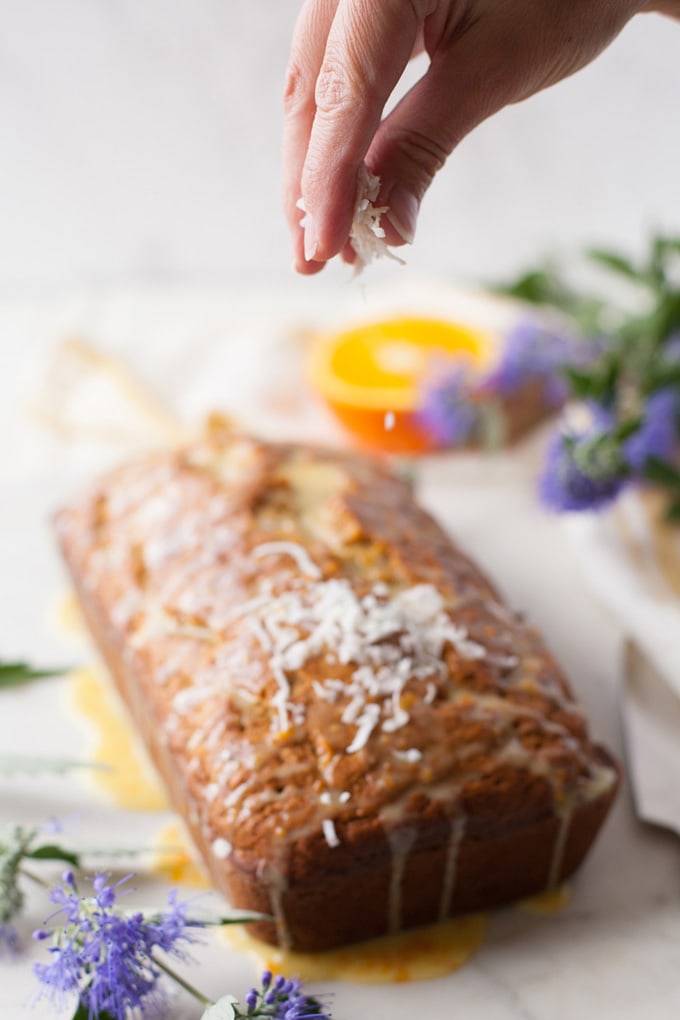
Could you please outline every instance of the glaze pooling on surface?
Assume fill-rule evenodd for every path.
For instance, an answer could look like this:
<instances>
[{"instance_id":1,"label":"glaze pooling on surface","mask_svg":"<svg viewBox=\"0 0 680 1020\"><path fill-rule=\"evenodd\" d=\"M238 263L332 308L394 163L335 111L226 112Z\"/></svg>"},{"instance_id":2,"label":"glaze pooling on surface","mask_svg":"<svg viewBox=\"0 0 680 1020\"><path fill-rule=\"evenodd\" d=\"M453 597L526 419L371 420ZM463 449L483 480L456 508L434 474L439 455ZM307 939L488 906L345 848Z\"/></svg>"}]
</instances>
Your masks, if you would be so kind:
<instances>
[{"instance_id":1,"label":"glaze pooling on surface","mask_svg":"<svg viewBox=\"0 0 680 1020\"><path fill-rule=\"evenodd\" d=\"M78 669L70 677L71 695L75 709L86 723L92 743L91 758L105 767L101 770L93 770L87 778L92 783L119 807L140 811L161 811L169 808L167 796L157 778L145 752L124 714L103 670L99 666Z\"/></svg>"},{"instance_id":2,"label":"glaze pooling on surface","mask_svg":"<svg viewBox=\"0 0 680 1020\"><path fill-rule=\"evenodd\" d=\"M450 974L465 966L483 944L487 929L487 918L483 915L469 915L434 925L320 953L302 953L274 947L251 936L240 925L224 929L220 932L230 947L253 958L259 969L269 969L276 973L297 975L306 981L340 980L357 984L388 984L430 980Z\"/></svg>"},{"instance_id":3,"label":"glaze pooling on surface","mask_svg":"<svg viewBox=\"0 0 680 1020\"><path fill-rule=\"evenodd\" d=\"M422 844L422 823L437 832L440 893L433 915L443 917L456 910L459 867L468 845L503 823L503 803L512 802L517 826L554 821L554 854L543 881L558 882L569 838L565 816L616 784L616 772L594 754L583 717L558 669L536 633L502 604L491 584L413 501L405 484L363 457L231 438L226 442L208 439L186 451L158 454L119 469L79 504L59 516L60 535L91 622L109 649L124 649L123 687L143 725L151 719L150 741L172 773L176 799L193 805L196 836L213 860L215 844L232 848L218 864L266 886L278 942L290 944L289 905L309 879L312 860L332 877L348 849L366 832L390 863L383 927L395 931L404 923L402 889L413 861L431 848Z\"/></svg>"}]
</instances>

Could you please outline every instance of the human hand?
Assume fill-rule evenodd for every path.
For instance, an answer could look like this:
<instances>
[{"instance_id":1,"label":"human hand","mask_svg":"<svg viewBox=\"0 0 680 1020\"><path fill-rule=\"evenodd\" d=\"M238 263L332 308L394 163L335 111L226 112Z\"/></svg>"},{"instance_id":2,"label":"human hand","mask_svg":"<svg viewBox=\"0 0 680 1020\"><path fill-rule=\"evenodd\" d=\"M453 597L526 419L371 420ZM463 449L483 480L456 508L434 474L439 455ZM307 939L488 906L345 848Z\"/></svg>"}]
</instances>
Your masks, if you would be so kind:
<instances>
[{"instance_id":1,"label":"human hand","mask_svg":"<svg viewBox=\"0 0 680 1020\"><path fill-rule=\"evenodd\" d=\"M460 140L480 122L509 103L517 102L577 71L603 50L634 14L645 7L644 0L305 0L294 33L285 93L284 163L284 204L292 235L296 270L304 274L317 273L336 253L353 262L349 236L361 163L382 179L377 204L390 207L382 223L390 244L412 242L420 203L431 181ZM428 71L383 121L383 109L412 54L423 47L431 58ZM298 201L302 195L307 213L303 231Z\"/></svg>"}]
</instances>

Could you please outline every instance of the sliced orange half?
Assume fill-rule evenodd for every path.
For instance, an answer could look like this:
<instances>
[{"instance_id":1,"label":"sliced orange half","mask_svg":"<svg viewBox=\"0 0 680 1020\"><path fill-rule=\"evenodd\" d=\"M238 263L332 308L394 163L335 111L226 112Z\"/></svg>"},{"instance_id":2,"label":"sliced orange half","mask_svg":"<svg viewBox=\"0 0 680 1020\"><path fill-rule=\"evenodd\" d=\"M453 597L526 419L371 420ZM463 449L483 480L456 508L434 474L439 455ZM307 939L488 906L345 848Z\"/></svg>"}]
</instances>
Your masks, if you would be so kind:
<instances>
[{"instance_id":1,"label":"sliced orange half","mask_svg":"<svg viewBox=\"0 0 680 1020\"><path fill-rule=\"evenodd\" d=\"M363 444L382 451L405 453L428 451L434 444L419 422L419 403L424 382L430 378L439 360L458 360L478 368L490 361L492 349L492 337L480 330L463 324L434 319L401 317L368 323L337 334L320 338L313 346L309 362L309 378L313 388L327 404L341 423Z\"/></svg>"}]
</instances>

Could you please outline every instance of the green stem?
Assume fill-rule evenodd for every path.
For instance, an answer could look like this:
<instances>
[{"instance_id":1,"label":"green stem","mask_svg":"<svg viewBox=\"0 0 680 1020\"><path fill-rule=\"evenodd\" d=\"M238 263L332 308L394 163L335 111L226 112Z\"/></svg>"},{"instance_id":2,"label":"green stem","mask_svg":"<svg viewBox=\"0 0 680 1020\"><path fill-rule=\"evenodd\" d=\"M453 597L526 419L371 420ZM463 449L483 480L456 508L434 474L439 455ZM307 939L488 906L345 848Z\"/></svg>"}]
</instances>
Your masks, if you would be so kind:
<instances>
[{"instance_id":1,"label":"green stem","mask_svg":"<svg viewBox=\"0 0 680 1020\"><path fill-rule=\"evenodd\" d=\"M21 875L46 890L51 890L51 884L29 871L27 871L22 867L18 869L18 870Z\"/></svg>"},{"instance_id":2,"label":"green stem","mask_svg":"<svg viewBox=\"0 0 680 1020\"><path fill-rule=\"evenodd\" d=\"M163 970L168 976L185 990L204 1006L209 1006L213 1004L212 1000L205 996L169 966L158 958L155 954L151 954L153 960L161 970Z\"/></svg>"}]
</instances>

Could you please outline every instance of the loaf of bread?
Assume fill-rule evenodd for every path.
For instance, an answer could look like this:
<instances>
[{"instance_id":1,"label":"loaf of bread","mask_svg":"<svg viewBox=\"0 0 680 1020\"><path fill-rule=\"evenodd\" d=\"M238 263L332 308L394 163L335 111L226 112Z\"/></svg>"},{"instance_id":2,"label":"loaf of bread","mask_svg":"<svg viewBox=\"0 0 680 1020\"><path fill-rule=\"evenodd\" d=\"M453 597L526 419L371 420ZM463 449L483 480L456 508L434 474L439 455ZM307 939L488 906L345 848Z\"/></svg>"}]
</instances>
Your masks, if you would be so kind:
<instances>
[{"instance_id":1,"label":"loaf of bread","mask_svg":"<svg viewBox=\"0 0 680 1020\"><path fill-rule=\"evenodd\" d=\"M414 501L408 485L369 458L303 446L281 445L214 433L187 449L153 454L113 471L57 517L58 537L91 631L216 884L235 906L270 916L252 927L255 935L288 948L319 950L507 903L558 885L580 865L615 796L619 769L607 751L591 742L583 712L539 635L503 603L493 585Z\"/></svg>"}]
</instances>

